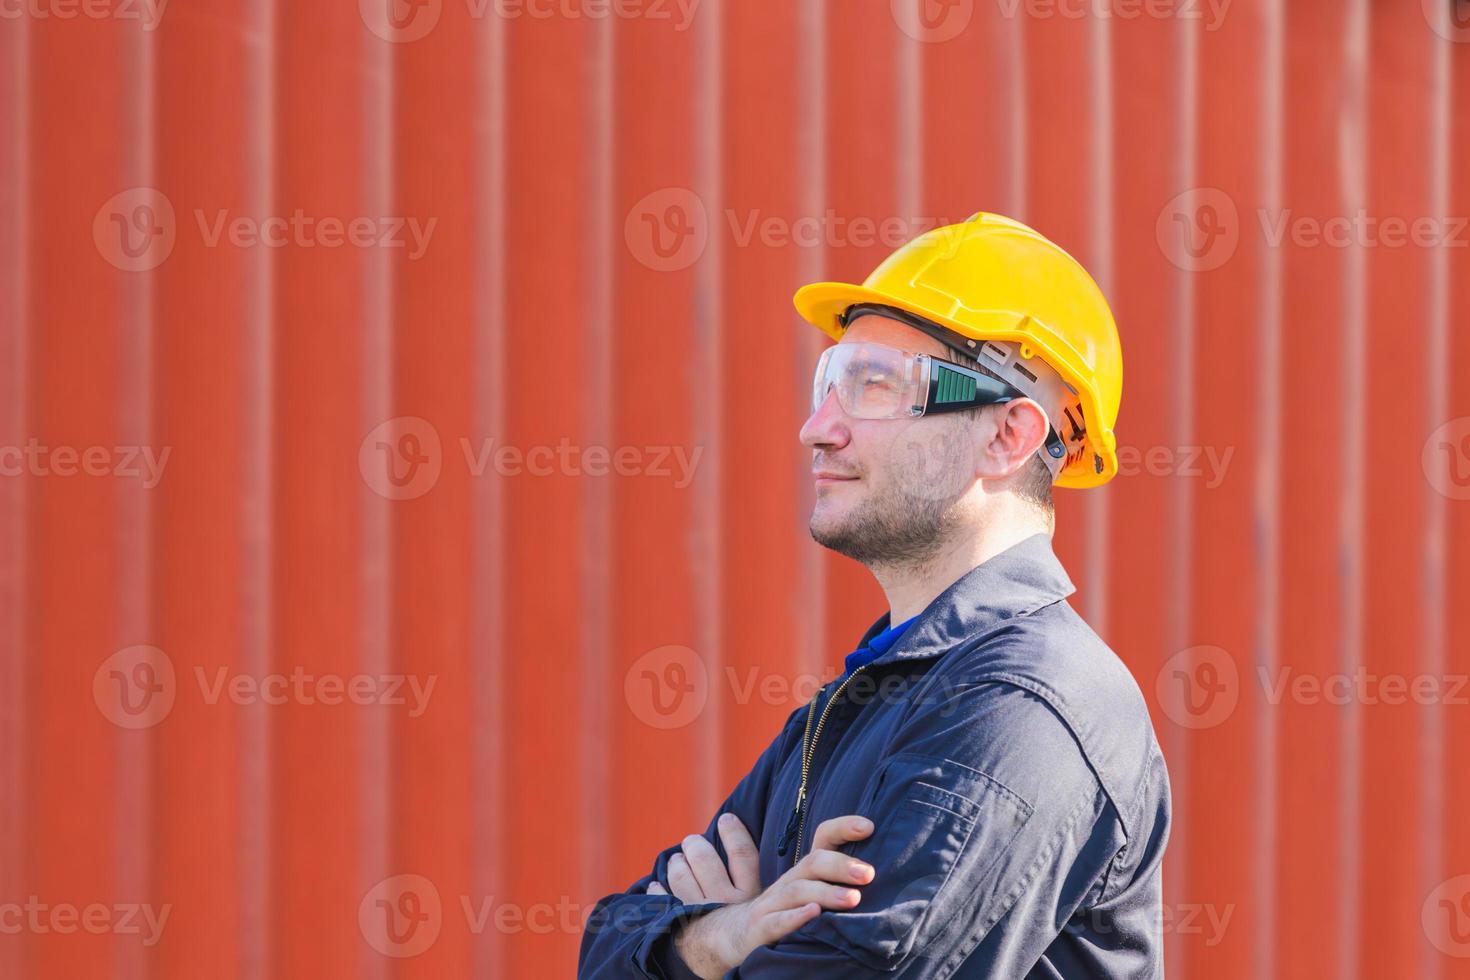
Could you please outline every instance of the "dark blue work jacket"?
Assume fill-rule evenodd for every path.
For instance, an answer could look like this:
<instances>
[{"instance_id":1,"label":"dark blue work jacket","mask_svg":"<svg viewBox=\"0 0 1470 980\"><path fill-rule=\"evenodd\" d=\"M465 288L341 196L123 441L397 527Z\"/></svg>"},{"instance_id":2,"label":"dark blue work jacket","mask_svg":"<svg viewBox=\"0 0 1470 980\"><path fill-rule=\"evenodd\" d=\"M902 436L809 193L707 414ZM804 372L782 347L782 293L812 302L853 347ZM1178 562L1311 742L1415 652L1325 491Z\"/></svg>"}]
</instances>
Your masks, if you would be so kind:
<instances>
[{"instance_id":1,"label":"dark blue work jacket","mask_svg":"<svg viewBox=\"0 0 1470 980\"><path fill-rule=\"evenodd\" d=\"M971 570L931 603L885 654L820 691L811 704L796 710L712 819L704 835L727 861L716 826L719 813L734 811L759 843L762 885L769 886L809 851L816 826L828 818L855 813L871 817L876 828L870 838L841 847L877 871L855 909L822 913L776 943L756 948L728 977L780 979L895 976L907 978L1161 977L1162 966L1162 861L1170 819L1168 776L1143 697L1129 670L1064 600L1075 590L1053 552L1049 535L1039 532ZM720 907L720 903L683 904L672 895L643 894L654 878L668 888L667 864L678 844L658 854L651 874L599 902L582 937L579 978L690 978L670 939L675 924ZM810 756L805 793L801 793L803 742ZM885 614L867 633L874 637L889 625Z\"/></svg>"}]
</instances>

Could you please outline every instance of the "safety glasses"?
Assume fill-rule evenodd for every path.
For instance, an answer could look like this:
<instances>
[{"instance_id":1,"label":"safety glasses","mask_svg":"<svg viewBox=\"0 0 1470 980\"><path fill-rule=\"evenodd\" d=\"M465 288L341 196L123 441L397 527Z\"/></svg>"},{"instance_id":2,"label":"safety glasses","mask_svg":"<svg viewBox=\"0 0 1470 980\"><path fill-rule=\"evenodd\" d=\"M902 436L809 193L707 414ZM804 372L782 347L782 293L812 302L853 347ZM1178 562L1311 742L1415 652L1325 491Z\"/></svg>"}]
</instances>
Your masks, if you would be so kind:
<instances>
[{"instance_id":1,"label":"safety glasses","mask_svg":"<svg viewBox=\"0 0 1470 980\"><path fill-rule=\"evenodd\" d=\"M998 378L920 353L914 353L873 343L843 343L825 349L818 362L813 381L812 412L817 411L834 389L843 412L857 419L899 419L967 409L1026 397L1022 392ZM1058 458L1066 449L1053 428L1048 434L1047 451Z\"/></svg>"}]
</instances>

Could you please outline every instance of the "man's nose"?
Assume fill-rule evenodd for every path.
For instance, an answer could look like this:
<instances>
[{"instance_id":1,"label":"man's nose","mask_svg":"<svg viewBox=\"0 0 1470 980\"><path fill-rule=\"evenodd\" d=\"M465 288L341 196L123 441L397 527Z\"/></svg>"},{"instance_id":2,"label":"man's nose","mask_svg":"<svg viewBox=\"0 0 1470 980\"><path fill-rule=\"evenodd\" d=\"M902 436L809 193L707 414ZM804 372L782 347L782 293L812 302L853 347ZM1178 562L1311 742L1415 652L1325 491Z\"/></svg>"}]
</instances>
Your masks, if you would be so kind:
<instances>
[{"instance_id":1,"label":"man's nose","mask_svg":"<svg viewBox=\"0 0 1470 980\"><path fill-rule=\"evenodd\" d=\"M829 390L825 398L804 424L800 432L800 442L809 448L842 448L850 441L851 435L848 417L842 409L835 390Z\"/></svg>"}]
</instances>

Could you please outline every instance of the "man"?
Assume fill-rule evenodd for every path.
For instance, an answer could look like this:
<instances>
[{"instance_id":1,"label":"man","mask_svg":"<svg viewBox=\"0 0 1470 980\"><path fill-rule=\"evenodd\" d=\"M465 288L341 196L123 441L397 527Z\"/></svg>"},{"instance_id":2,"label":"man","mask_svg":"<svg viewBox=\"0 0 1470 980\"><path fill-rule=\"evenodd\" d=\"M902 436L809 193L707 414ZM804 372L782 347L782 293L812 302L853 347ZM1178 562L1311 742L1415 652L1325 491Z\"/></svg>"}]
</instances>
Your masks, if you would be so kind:
<instances>
[{"instance_id":1,"label":"man","mask_svg":"<svg viewBox=\"0 0 1470 980\"><path fill-rule=\"evenodd\" d=\"M660 853L650 875L599 902L582 941L579 977L1157 977L1163 974L1161 869L1170 813L1167 773L1141 693L1125 666L1066 603L1073 587L1051 549L1051 486L1095 487L1116 473L1114 425L1120 400L1121 354L1112 315L1095 283L1071 257L1029 227L983 212L966 222L930 231L897 250L860 286L825 282L800 289L795 302L803 316L838 340L817 364L812 411L800 438L812 450L815 503L810 526L815 541L867 565L891 607L846 660L846 671L791 716L707 829Z\"/></svg>"}]
</instances>

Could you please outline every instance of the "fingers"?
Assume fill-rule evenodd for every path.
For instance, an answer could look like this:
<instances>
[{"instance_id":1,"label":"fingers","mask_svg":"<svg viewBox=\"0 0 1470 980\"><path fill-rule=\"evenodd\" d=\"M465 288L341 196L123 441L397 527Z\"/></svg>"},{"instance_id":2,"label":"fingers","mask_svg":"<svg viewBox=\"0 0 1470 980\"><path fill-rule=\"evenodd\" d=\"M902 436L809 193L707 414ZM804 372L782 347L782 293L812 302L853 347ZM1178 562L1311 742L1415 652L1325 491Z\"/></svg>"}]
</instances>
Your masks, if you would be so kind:
<instances>
[{"instance_id":1,"label":"fingers","mask_svg":"<svg viewBox=\"0 0 1470 980\"><path fill-rule=\"evenodd\" d=\"M812 849L835 850L843 844L867 838L875 830L872 821L857 815L848 815L827 819L817 826L813 839Z\"/></svg>"},{"instance_id":2,"label":"fingers","mask_svg":"<svg viewBox=\"0 0 1470 980\"><path fill-rule=\"evenodd\" d=\"M766 891L752 903L747 938L749 948L777 941L817 916L823 908L839 911L851 910L861 902L861 894L857 889L844 887L810 879L784 878Z\"/></svg>"},{"instance_id":3,"label":"fingers","mask_svg":"<svg viewBox=\"0 0 1470 980\"><path fill-rule=\"evenodd\" d=\"M760 892L759 850L751 835L741 820L733 813L726 812L718 820L718 831L729 859L729 876L735 888L745 897L752 897Z\"/></svg>"},{"instance_id":4,"label":"fingers","mask_svg":"<svg viewBox=\"0 0 1470 980\"><path fill-rule=\"evenodd\" d=\"M818 916L822 910L819 904L812 902L790 909L785 909L760 917L753 925L752 947L776 942Z\"/></svg>"},{"instance_id":5,"label":"fingers","mask_svg":"<svg viewBox=\"0 0 1470 980\"><path fill-rule=\"evenodd\" d=\"M659 895L667 895L668 893L658 881L654 880L648 884L644 893Z\"/></svg>"},{"instance_id":6,"label":"fingers","mask_svg":"<svg viewBox=\"0 0 1470 980\"><path fill-rule=\"evenodd\" d=\"M670 887L674 894L680 901L688 903L704 902L708 900L683 853L676 853L668 859L668 878Z\"/></svg>"},{"instance_id":7,"label":"fingers","mask_svg":"<svg viewBox=\"0 0 1470 980\"><path fill-rule=\"evenodd\" d=\"M851 910L859 904L862 896L857 888L804 878L785 879L766 893L772 898L767 907L782 909L795 907L813 901L823 908L841 911Z\"/></svg>"},{"instance_id":8,"label":"fingers","mask_svg":"<svg viewBox=\"0 0 1470 980\"><path fill-rule=\"evenodd\" d=\"M711 901L721 901L733 898L731 881L724 864L714 846L702 836L697 834L686 837L681 844L682 852L703 894Z\"/></svg>"},{"instance_id":9,"label":"fingers","mask_svg":"<svg viewBox=\"0 0 1470 980\"><path fill-rule=\"evenodd\" d=\"M792 870L795 876L838 884L864 885L870 883L876 874L872 865L841 852L830 850L814 850L802 858Z\"/></svg>"}]
</instances>

